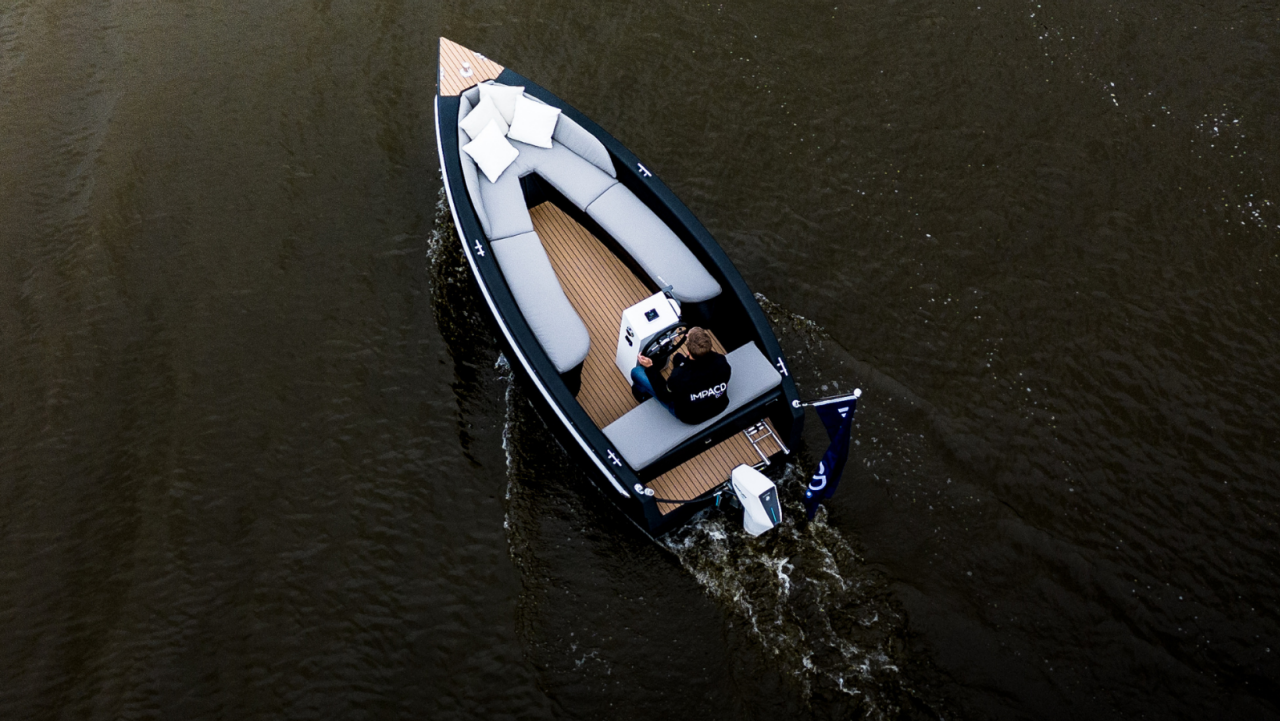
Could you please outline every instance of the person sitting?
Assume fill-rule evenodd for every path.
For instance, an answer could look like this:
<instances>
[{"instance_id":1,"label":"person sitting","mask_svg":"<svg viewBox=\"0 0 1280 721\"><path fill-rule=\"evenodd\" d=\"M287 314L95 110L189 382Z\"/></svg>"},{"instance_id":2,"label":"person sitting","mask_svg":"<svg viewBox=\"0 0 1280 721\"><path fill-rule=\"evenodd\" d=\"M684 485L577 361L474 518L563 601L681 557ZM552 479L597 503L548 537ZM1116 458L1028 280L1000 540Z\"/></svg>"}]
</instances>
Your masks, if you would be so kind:
<instances>
[{"instance_id":1,"label":"person sitting","mask_svg":"<svg viewBox=\"0 0 1280 721\"><path fill-rule=\"evenodd\" d=\"M674 354L672 361L674 367L668 379L663 379L660 368L656 367L651 358L638 354L638 365L632 369L631 375L638 400L654 397L678 419L686 424L696 424L709 420L725 410L729 402L727 387L731 374L731 368L724 356L714 350L710 334L702 328L692 327L686 334L686 348L690 356L679 353Z\"/></svg>"}]
</instances>

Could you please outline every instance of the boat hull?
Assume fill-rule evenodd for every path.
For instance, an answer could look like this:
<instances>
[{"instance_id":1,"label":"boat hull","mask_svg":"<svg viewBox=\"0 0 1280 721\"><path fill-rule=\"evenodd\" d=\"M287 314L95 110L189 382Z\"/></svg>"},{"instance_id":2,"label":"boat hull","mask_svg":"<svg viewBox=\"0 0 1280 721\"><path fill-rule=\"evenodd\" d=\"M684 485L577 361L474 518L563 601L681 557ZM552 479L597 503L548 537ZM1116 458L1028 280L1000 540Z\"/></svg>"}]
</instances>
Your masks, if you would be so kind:
<instances>
[{"instance_id":1,"label":"boat hull","mask_svg":"<svg viewBox=\"0 0 1280 721\"><path fill-rule=\"evenodd\" d=\"M649 169L624 146L580 112L525 77L505 68L496 82L525 87L525 92L559 109L602 142L613 158L618 179L670 226L704 265L716 272L735 311L743 313L743 332L760 346L782 375L781 386L718 422L714 430L679 446L641 476L628 467L577 401L526 324L495 261L468 195L460 164L457 132L458 96L437 95L435 111L438 151L446 194L465 258L511 365L562 445L588 468L593 481L640 529L655 537L682 524L713 500L685 504L666 514L661 513L653 496L645 493L644 482L702 450L708 444L718 442L767 415L789 445L796 445L804 419L796 391L777 340L755 298L723 251L693 215Z\"/></svg>"}]
</instances>

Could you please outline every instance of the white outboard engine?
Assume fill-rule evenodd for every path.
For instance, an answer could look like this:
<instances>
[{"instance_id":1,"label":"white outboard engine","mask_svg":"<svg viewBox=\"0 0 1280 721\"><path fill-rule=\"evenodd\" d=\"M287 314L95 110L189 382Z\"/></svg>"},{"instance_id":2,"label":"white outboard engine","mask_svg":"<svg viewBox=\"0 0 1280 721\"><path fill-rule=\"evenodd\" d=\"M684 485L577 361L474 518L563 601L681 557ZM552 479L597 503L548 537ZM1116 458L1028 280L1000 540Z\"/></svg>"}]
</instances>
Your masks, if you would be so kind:
<instances>
[{"instance_id":1,"label":"white outboard engine","mask_svg":"<svg viewBox=\"0 0 1280 721\"><path fill-rule=\"evenodd\" d=\"M743 508L744 514L744 529L753 536L758 536L781 522L782 513L775 484L758 471L746 465L739 465L731 472L731 486Z\"/></svg>"}]
</instances>

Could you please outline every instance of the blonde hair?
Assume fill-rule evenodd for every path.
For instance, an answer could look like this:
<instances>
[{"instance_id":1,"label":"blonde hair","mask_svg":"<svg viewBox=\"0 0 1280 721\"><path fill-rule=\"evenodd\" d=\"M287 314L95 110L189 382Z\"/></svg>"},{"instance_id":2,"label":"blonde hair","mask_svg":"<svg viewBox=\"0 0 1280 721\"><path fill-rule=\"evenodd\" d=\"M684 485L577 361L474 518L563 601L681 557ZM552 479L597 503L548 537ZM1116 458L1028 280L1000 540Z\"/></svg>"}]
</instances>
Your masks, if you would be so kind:
<instances>
[{"instance_id":1,"label":"blonde hair","mask_svg":"<svg viewBox=\"0 0 1280 721\"><path fill-rule=\"evenodd\" d=\"M687 343L690 354L694 357L699 357L714 350L710 334L705 330L696 326L689 329L687 333Z\"/></svg>"}]
</instances>

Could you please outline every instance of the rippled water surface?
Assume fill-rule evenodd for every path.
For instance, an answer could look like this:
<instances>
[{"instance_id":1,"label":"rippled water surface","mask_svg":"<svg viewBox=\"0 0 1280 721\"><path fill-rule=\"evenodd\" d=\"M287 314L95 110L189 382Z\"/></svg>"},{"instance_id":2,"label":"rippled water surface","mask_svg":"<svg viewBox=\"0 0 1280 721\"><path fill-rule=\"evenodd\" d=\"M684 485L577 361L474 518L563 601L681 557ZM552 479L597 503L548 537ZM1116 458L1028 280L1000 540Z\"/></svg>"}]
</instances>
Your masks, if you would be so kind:
<instances>
[{"instance_id":1,"label":"rippled water surface","mask_svg":"<svg viewBox=\"0 0 1280 721\"><path fill-rule=\"evenodd\" d=\"M0 4L0 718L1275 718L1280 716L1280 60L1280 17L1271 4L1017 0L842 2L170 2L11 0ZM700 216L761 297L807 396L863 388L850 472L818 521L752 540L714 511L657 545L624 521L552 437L489 330L442 204L433 126L436 39L443 35L484 53L572 102L634 150ZM814 426L784 476L792 519L796 486L824 444Z\"/></svg>"}]
</instances>

